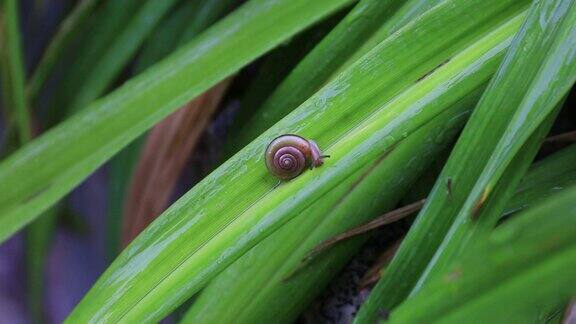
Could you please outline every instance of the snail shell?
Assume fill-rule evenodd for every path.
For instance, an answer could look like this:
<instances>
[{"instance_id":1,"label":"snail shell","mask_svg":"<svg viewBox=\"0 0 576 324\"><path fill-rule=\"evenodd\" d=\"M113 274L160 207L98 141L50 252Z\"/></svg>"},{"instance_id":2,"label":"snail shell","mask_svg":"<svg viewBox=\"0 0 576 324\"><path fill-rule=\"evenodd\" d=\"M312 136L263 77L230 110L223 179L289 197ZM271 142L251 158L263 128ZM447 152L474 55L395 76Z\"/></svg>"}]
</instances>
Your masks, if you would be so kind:
<instances>
[{"instance_id":1,"label":"snail shell","mask_svg":"<svg viewBox=\"0 0 576 324\"><path fill-rule=\"evenodd\" d=\"M277 177L283 180L289 180L294 178L301 174L307 168L313 168L322 165L324 156L314 141L307 140L297 135L288 134L280 136L273 140L268 146L265 153L265 160L268 170Z\"/></svg>"}]
</instances>

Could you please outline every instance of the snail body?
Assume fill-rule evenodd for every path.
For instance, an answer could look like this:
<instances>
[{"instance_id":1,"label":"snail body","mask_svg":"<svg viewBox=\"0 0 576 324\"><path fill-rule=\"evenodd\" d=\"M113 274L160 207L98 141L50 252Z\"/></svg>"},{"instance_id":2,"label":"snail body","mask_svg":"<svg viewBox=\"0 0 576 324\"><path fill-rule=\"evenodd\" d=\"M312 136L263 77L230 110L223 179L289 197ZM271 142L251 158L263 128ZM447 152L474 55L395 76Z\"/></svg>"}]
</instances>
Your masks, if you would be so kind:
<instances>
[{"instance_id":1,"label":"snail body","mask_svg":"<svg viewBox=\"0 0 576 324\"><path fill-rule=\"evenodd\" d=\"M313 141L309 140L297 135L288 134L280 136L273 140L266 149L265 156L266 165L269 171L275 176L283 180L289 180L294 178L301 174L307 168L311 169L323 165L323 158L328 156L322 154L317 144Z\"/></svg>"}]
</instances>

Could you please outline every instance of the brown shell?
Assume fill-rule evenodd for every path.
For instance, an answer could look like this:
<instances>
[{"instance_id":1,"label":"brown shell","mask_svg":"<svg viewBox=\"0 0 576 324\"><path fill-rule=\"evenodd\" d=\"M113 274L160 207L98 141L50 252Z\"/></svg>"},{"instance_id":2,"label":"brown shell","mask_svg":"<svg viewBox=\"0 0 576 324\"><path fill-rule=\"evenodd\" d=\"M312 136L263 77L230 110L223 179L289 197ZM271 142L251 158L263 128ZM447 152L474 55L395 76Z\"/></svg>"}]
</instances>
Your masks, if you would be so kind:
<instances>
[{"instance_id":1,"label":"brown shell","mask_svg":"<svg viewBox=\"0 0 576 324\"><path fill-rule=\"evenodd\" d=\"M299 135L287 134L275 138L267 147L265 153L265 160L268 170L277 177L283 180L289 180L294 178L301 174L307 168L312 168L322 165L323 161L323 157L318 147L315 142L307 140Z\"/></svg>"}]
</instances>

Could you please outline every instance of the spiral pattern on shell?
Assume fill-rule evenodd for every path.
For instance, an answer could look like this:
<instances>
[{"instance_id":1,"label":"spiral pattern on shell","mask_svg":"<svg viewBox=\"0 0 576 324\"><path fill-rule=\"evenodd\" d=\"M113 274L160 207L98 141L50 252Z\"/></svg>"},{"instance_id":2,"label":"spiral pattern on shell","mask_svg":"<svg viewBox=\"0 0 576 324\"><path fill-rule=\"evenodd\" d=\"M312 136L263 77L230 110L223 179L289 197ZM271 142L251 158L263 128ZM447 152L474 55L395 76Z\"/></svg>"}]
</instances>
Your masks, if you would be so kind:
<instances>
[{"instance_id":1,"label":"spiral pattern on shell","mask_svg":"<svg viewBox=\"0 0 576 324\"><path fill-rule=\"evenodd\" d=\"M319 166L323 163L322 156L318 147L314 142L305 139L297 135L282 135L271 142L266 149L265 158L267 168L275 176L283 180L293 179L299 175L308 167L315 167Z\"/></svg>"}]
</instances>

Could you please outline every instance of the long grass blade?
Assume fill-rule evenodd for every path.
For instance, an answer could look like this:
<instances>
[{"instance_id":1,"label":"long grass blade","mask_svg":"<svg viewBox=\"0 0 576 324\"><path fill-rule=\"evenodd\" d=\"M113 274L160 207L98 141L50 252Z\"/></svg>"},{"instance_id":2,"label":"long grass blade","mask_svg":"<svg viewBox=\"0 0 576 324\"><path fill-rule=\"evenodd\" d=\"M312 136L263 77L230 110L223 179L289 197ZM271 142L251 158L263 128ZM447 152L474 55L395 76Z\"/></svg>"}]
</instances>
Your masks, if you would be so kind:
<instances>
[{"instance_id":1,"label":"long grass blade","mask_svg":"<svg viewBox=\"0 0 576 324\"><path fill-rule=\"evenodd\" d=\"M534 155L539 136L543 137L562 98L574 83L576 65L573 51L566 44L573 43L574 13L572 1L535 2L530 16L518 36L514 45L472 117L435 186L426 204L393 260L356 319L357 323L368 323L375 319L380 308L390 310L400 303L415 287L424 270L437 263L442 253L450 256L440 263L442 267L449 263L449 259L461 250L469 238L470 229L483 224L482 229L492 228L502 211L503 205ZM446 189L447 181L451 182L451 196ZM436 252L441 245L450 245L453 250L442 248ZM523 147L524 143L533 143L531 148ZM540 134L534 134L538 126ZM507 91L513 88L514 92Z\"/></svg>"},{"instance_id":2,"label":"long grass blade","mask_svg":"<svg viewBox=\"0 0 576 324\"><path fill-rule=\"evenodd\" d=\"M482 232L489 231L496 223L507 201L523 176L550 128L563 103L563 99L576 80L576 52L565 44L576 44L576 4L572 0L534 3L526 22L517 37L516 42L495 78L501 77L501 80L496 79L484 96L504 97L503 88L515 87L517 92L524 87L526 93L521 93L515 100L508 95L508 100L497 99L480 103L479 111L483 105L492 106L491 114L495 114L502 106L518 107L514 112L501 138L497 141L489 159L470 192L455 223L419 283L424 284L427 275L432 276L448 266L452 259ZM476 225L463 215L467 214L480 219ZM548 20L543 20L542 16L549 16ZM531 79L528 73L532 66ZM483 126L495 124L489 122Z\"/></svg>"},{"instance_id":3,"label":"long grass blade","mask_svg":"<svg viewBox=\"0 0 576 324\"><path fill-rule=\"evenodd\" d=\"M210 0L199 2L184 1L172 14L167 16L157 29L150 36L144 45L135 65L135 73L140 73L172 52L189 41L196 35L215 23L220 18L225 15L228 9L235 4L237 0ZM136 203L126 199L128 192L128 185L131 180L138 157L145 139L141 137L132 143L113 158L110 163L111 177L109 195L108 232L107 245L108 255L113 259L121 246L121 233L122 223L128 223L123 217L126 206ZM189 103L183 108L190 110L189 114L198 115L197 109L204 110L195 103ZM202 132L197 126L194 132ZM172 114L180 114L181 109ZM205 114L212 114L208 109Z\"/></svg>"},{"instance_id":4,"label":"long grass blade","mask_svg":"<svg viewBox=\"0 0 576 324\"><path fill-rule=\"evenodd\" d=\"M257 75L253 77L244 94L240 100L240 106L237 113L234 117L230 126L230 133L227 137L226 145L223 149L223 160L227 159L232 152L236 152L240 150L242 144L236 140L236 136L241 133L242 127L247 124L264 102L294 69L322 40L345 16L345 8L327 19L321 23L293 38L289 43L277 48L266 56L258 68ZM265 126L254 126L264 129L268 129L271 125L267 122Z\"/></svg>"},{"instance_id":5,"label":"long grass blade","mask_svg":"<svg viewBox=\"0 0 576 324\"><path fill-rule=\"evenodd\" d=\"M576 263L576 187L571 187L565 191L551 197L541 204L495 230L486 241L477 242L467 250L445 275L434 280L416 296L408 301L391 314L390 323L415 323L424 322L460 323L472 318L480 322L533 322L541 312L568 300L576 291L576 278L573 273Z\"/></svg>"},{"instance_id":6,"label":"long grass blade","mask_svg":"<svg viewBox=\"0 0 576 324\"><path fill-rule=\"evenodd\" d=\"M17 131L20 144L28 142L32 136L31 129L31 120L25 93L25 75L20 34L19 17L19 2L15 0L7 0L0 3L0 45L0 76L2 79L2 93L4 108L15 124Z\"/></svg>"},{"instance_id":7,"label":"long grass blade","mask_svg":"<svg viewBox=\"0 0 576 324\"><path fill-rule=\"evenodd\" d=\"M49 127L64 119L67 115L70 102L82 86L87 76L91 74L94 62L98 62L109 47L126 26L126 22L131 21L134 15L145 2L137 0L127 0L121 1L107 0L95 9L94 13L87 18L86 22L77 26L77 37L72 37L68 47L64 48L55 68L58 73L58 84L56 88L50 95L49 111L46 120ZM85 34L91 34L90 38L81 37Z\"/></svg>"},{"instance_id":8,"label":"long grass blade","mask_svg":"<svg viewBox=\"0 0 576 324\"><path fill-rule=\"evenodd\" d=\"M547 198L551 195L559 192L570 186L576 182L576 146L573 145L552 155L532 166L526 176L512 198L506 204L505 210L501 217L505 218L528 208ZM382 215L366 223L336 235L324 241L316 246L306 255L305 260L312 259L317 257L324 252L339 243L367 233L404 218L418 211L424 206L426 199L422 199L413 203L404 206Z\"/></svg>"},{"instance_id":9,"label":"long grass blade","mask_svg":"<svg viewBox=\"0 0 576 324\"><path fill-rule=\"evenodd\" d=\"M158 23L163 16L176 4L177 0L147 0L133 16L121 33L115 37L98 59L92 62L89 72L85 75L80 86L71 98L68 104L67 109L69 113L73 113L84 107L103 94L117 75L133 56L149 34Z\"/></svg>"},{"instance_id":10,"label":"long grass blade","mask_svg":"<svg viewBox=\"0 0 576 324\"><path fill-rule=\"evenodd\" d=\"M532 166L512 198L506 203L506 207L501 216L500 222L521 211L525 211L539 204L548 198L576 184L576 145L572 145L543 159ZM398 247L400 242L398 240L387 250L382 255L377 261L375 265L369 270L361 281L359 287L361 289L371 286L379 280L383 271L384 266L389 263ZM383 219L387 218L385 214Z\"/></svg>"},{"instance_id":11,"label":"long grass blade","mask_svg":"<svg viewBox=\"0 0 576 324\"><path fill-rule=\"evenodd\" d=\"M443 113L451 113L450 107L469 107L497 66L514 33L522 21L525 4L514 1L492 1L479 3L469 0L454 0L436 7L418 22L381 44L308 100L299 108L261 136L199 183L147 228L117 259L74 311L68 321L79 321L105 319L130 321L159 319L200 289L213 277L250 248L352 176L378 159L392 153L403 139ZM297 178L282 184L268 174L263 162L263 151L271 139L282 133L296 133L315 140L331 157L323 167L304 173ZM473 9L483 13L475 20L461 14ZM436 39L442 34L440 41L425 43L432 37Z\"/></svg>"},{"instance_id":12,"label":"long grass blade","mask_svg":"<svg viewBox=\"0 0 576 324\"><path fill-rule=\"evenodd\" d=\"M403 4L404 0L361 0L351 11L291 72L259 108L252 115L243 128L239 128L238 133L233 135L228 149L232 154L245 145L301 104L327 82L362 45L387 22L388 18ZM387 29L388 34L381 33L380 41L384 39L403 24L389 24L394 26ZM416 16L422 12L418 9L411 12L411 17ZM379 42L359 54L358 59ZM410 20L406 19L404 24ZM435 0L430 3L438 2Z\"/></svg>"},{"instance_id":13,"label":"long grass blade","mask_svg":"<svg viewBox=\"0 0 576 324\"><path fill-rule=\"evenodd\" d=\"M534 164L529 170L527 174L519 184L515 194L506 204L507 207L504 216L508 216L532 207L532 206L573 185L576 184L576 145L572 145Z\"/></svg>"},{"instance_id":14,"label":"long grass blade","mask_svg":"<svg viewBox=\"0 0 576 324\"><path fill-rule=\"evenodd\" d=\"M133 175L128 195L123 219L124 223L122 239L124 247L130 242L159 215L165 210L178 179L190 154L194 149L226 91L231 80L225 80L193 100L182 108L171 115L153 128L148 137Z\"/></svg>"},{"instance_id":15,"label":"long grass blade","mask_svg":"<svg viewBox=\"0 0 576 324\"><path fill-rule=\"evenodd\" d=\"M104 98L88 106L85 111L67 120L0 163L0 183L2 188L11 188L0 196L0 241L4 240L66 194L98 167L138 136L179 107L289 37L348 3L349 0L323 0L312 3L302 0L285 0L273 2L252 0L204 33L179 51Z\"/></svg>"},{"instance_id":16,"label":"long grass blade","mask_svg":"<svg viewBox=\"0 0 576 324\"><path fill-rule=\"evenodd\" d=\"M356 225L373 216L380 211L392 208L428 162L440 151L463 124L467 116L465 105L454 109L430 122L406 138L391 152L381 157L341 183L333 190L261 242L237 260L204 288L183 319L183 323L222 323L226 322L245 323L265 322L288 323L295 321L305 308L323 289L365 240L365 237L347 241L335 247L310 264L302 264L302 260L308 251L323 238L331 236L345 228ZM440 135L444 133L441 140L431 145L426 139ZM452 129L452 134L445 134L446 127ZM221 293L226 286L226 294Z\"/></svg>"},{"instance_id":17,"label":"long grass blade","mask_svg":"<svg viewBox=\"0 0 576 324\"><path fill-rule=\"evenodd\" d=\"M76 4L73 10L65 19L60 26L44 52L27 85L27 92L28 98L32 101L36 98L40 90L68 44L76 35L79 26L83 24L94 10L99 0L82 0Z\"/></svg>"},{"instance_id":18,"label":"long grass blade","mask_svg":"<svg viewBox=\"0 0 576 324\"><path fill-rule=\"evenodd\" d=\"M18 146L22 146L30 141L32 136L32 128L28 102L25 92L25 78L24 61L19 22L19 1L9 0L0 3L0 59L4 106L15 120L19 136L19 142ZM43 303L44 283L43 278L45 261L55 217L53 210L47 212L42 221L35 222L26 233L26 269L28 305L32 319L40 323L43 319Z\"/></svg>"}]
</instances>

